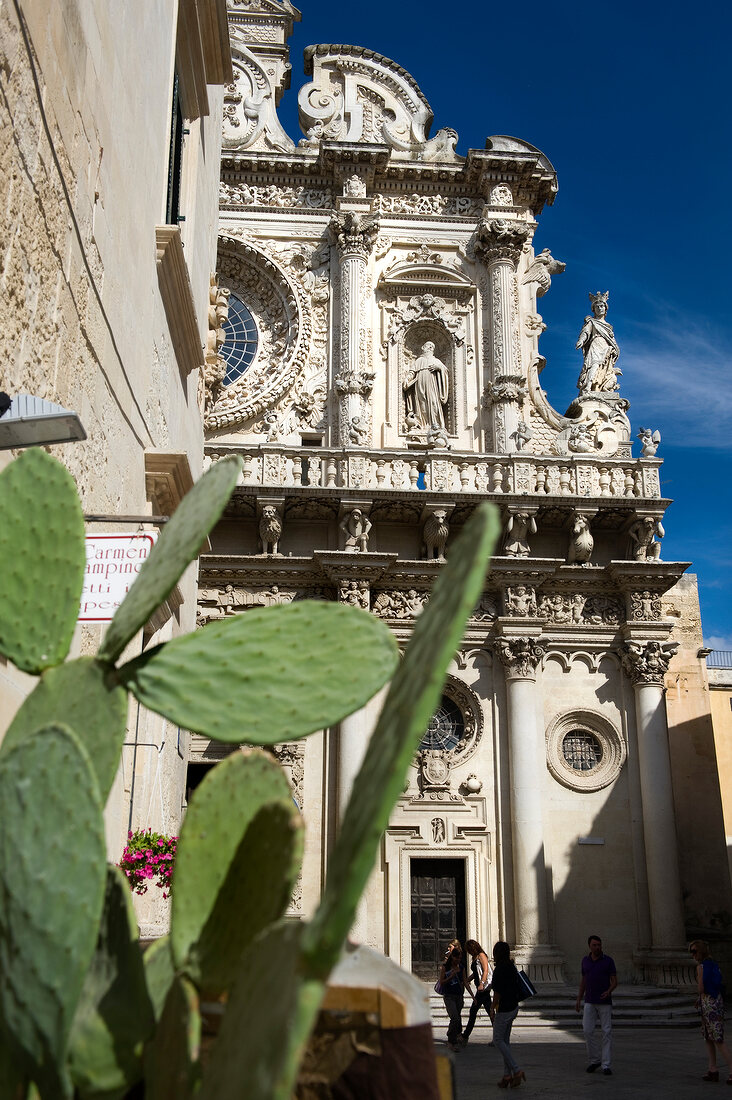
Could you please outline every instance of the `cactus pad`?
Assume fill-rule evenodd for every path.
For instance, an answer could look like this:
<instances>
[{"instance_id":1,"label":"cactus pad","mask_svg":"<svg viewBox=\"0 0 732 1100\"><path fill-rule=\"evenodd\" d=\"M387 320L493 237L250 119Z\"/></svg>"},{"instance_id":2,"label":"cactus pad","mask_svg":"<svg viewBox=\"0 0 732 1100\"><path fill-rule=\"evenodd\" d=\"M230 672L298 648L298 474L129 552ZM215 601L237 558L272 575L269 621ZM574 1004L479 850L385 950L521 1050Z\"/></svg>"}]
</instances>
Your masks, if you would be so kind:
<instances>
[{"instance_id":1,"label":"cactus pad","mask_svg":"<svg viewBox=\"0 0 732 1100\"><path fill-rule=\"evenodd\" d=\"M113 1093L123 1096L143 1075L142 1055L143 1045L154 1030L153 1010L147 990L137 925L129 887L123 873L117 867L108 867L104 907L95 954L86 975L72 1029L69 1051L69 1065L72 1078L81 1098Z\"/></svg>"},{"instance_id":2,"label":"cactus pad","mask_svg":"<svg viewBox=\"0 0 732 1100\"><path fill-rule=\"evenodd\" d=\"M448 666L461 639L468 618L482 590L488 561L501 529L496 508L485 503L477 509L452 547L450 558L434 586L430 600L417 621L403 660L395 675L354 785L336 844L329 861L326 885L319 907L302 940L313 973L326 975L335 963L356 914L357 903L371 873L381 839L393 806L402 791L406 773L434 711L438 706Z\"/></svg>"},{"instance_id":3,"label":"cactus pad","mask_svg":"<svg viewBox=\"0 0 732 1100\"><path fill-rule=\"evenodd\" d=\"M238 965L217 1040L204 1071L202 1085L197 1100L240 1100L244 1094L248 1100L292 1100L298 1066L325 992L324 982L305 978L300 967L300 944L305 926L299 922L282 921L263 932L246 951ZM273 959L277 967L276 991L272 987Z\"/></svg>"},{"instance_id":4,"label":"cactus pad","mask_svg":"<svg viewBox=\"0 0 732 1100\"><path fill-rule=\"evenodd\" d=\"M187 729L224 741L272 744L299 738L335 723L365 704L391 676L398 661L396 644L387 626L374 616L346 605L313 600L258 609L218 622L153 649L121 667L120 676L141 703Z\"/></svg>"},{"instance_id":5,"label":"cactus pad","mask_svg":"<svg viewBox=\"0 0 732 1100\"><path fill-rule=\"evenodd\" d=\"M0 974L0 1008L8 1038L44 1097L69 1095L69 1087L63 1072L67 1041L85 974L94 952L105 887L105 843L101 805L97 786L87 753L71 730L57 725L43 728L3 755L0 761Z\"/></svg>"},{"instance_id":6,"label":"cactus pad","mask_svg":"<svg viewBox=\"0 0 732 1100\"><path fill-rule=\"evenodd\" d=\"M4 503L0 528L0 574L3 579L3 596L0 608L0 652L23 671L36 674L63 661L68 652L78 615L85 567L84 523L80 502L73 479L63 465L40 448L28 448L0 474L0 497Z\"/></svg>"},{"instance_id":7,"label":"cactus pad","mask_svg":"<svg viewBox=\"0 0 732 1100\"><path fill-rule=\"evenodd\" d=\"M160 1020L163 1008L175 974L172 959L169 935L164 935L153 942L145 952L143 958L147 989L151 1001L156 1023Z\"/></svg>"},{"instance_id":8,"label":"cactus pad","mask_svg":"<svg viewBox=\"0 0 732 1100\"><path fill-rule=\"evenodd\" d=\"M302 823L283 770L261 751L229 755L212 770L196 790L183 823L176 856L170 938L176 969L184 969L206 995L218 995L228 987L238 959L249 942L268 924L282 916L299 871L302 853Z\"/></svg>"},{"instance_id":9,"label":"cactus pad","mask_svg":"<svg viewBox=\"0 0 732 1100\"><path fill-rule=\"evenodd\" d=\"M165 1002L153 1042L148 1045L145 1058L145 1095L156 1100L189 1100L194 1094L200 1075L199 1061L201 1038L201 1021L198 996L193 984L182 976L175 976ZM245 1094L241 1090L246 1078L240 1081L240 1096Z\"/></svg>"},{"instance_id":10,"label":"cactus pad","mask_svg":"<svg viewBox=\"0 0 732 1100\"><path fill-rule=\"evenodd\" d=\"M0 756L41 727L56 722L71 728L87 750L96 775L102 802L106 801L118 766L127 720L127 695L122 687L113 683L111 671L93 658L81 658L44 672L39 683L25 701L12 722L0 747Z\"/></svg>"},{"instance_id":11,"label":"cactus pad","mask_svg":"<svg viewBox=\"0 0 732 1100\"><path fill-rule=\"evenodd\" d=\"M170 593L188 565L198 554L202 543L219 518L236 484L242 465L239 456L228 456L212 466L183 499L172 517L164 527L158 540L110 624L98 654L103 660L115 661L136 632L144 626L158 606Z\"/></svg>"}]
</instances>

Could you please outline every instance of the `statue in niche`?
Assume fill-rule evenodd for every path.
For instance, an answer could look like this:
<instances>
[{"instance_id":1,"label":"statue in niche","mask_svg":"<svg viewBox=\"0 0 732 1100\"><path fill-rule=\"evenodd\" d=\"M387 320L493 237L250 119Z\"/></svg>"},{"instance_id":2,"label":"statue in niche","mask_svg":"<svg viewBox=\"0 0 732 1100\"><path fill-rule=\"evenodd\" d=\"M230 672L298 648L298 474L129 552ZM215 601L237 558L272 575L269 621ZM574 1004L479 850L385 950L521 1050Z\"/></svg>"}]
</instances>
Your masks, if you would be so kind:
<instances>
[{"instance_id":1,"label":"statue in niche","mask_svg":"<svg viewBox=\"0 0 732 1100\"><path fill-rule=\"evenodd\" d=\"M445 828L445 824L443 819L436 817L431 820L432 838L434 844L441 844L445 842L446 835Z\"/></svg>"},{"instance_id":2,"label":"statue in niche","mask_svg":"<svg viewBox=\"0 0 732 1100\"><path fill-rule=\"evenodd\" d=\"M592 316L587 316L576 345L576 349L583 349L584 365L578 381L578 389L581 394L596 392L613 392L619 389L617 378L623 373L617 368L616 363L619 356L619 348L615 340L612 326L605 319L608 307L609 292L599 292L595 294L590 292L589 296L592 307Z\"/></svg>"},{"instance_id":3,"label":"statue in niche","mask_svg":"<svg viewBox=\"0 0 732 1100\"><path fill-rule=\"evenodd\" d=\"M435 509L426 519L423 530L423 537L427 560L435 559L441 561L445 561L445 547L449 532L448 514L446 509Z\"/></svg>"},{"instance_id":4,"label":"statue in niche","mask_svg":"<svg viewBox=\"0 0 732 1100\"><path fill-rule=\"evenodd\" d=\"M372 526L371 522L361 509L356 508L343 516L339 526L345 537L345 551L351 553L367 553L369 536Z\"/></svg>"},{"instance_id":5,"label":"statue in niche","mask_svg":"<svg viewBox=\"0 0 732 1100\"><path fill-rule=\"evenodd\" d=\"M282 532L282 523L281 514L277 507L269 505L263 507L259 525L259 535L262 555L270 554L279 556L278 547Z\"/></svg>"},{"instance_id":6,"label":"statue in niche","mask_svg":"<svg viewBox=\"0 0 732 1100\"><path fill-rule=\"evenodd\" d=\"M425 431L447 429L443 405L447 402L449 390L449 378L448 369L444 363L435 356L435 343L427 340L422 347L422 353L408 369L403 384L405 397L406 419L410 428Z\"/></svg>"},{"instance_id":7,"label":"statue in niche","mask_svg":"<svg viewBox=\"0 0 732 1100\"><path fill-rule=\"evenodd\" d=\"M528 539L530 534L535 534L537 530L536 522L533 515L529 512L519 511L509 516L506 528L506 537L504 552L506 556L525 557L529 556L530 550Z\"/></svg>"}]
</instances>

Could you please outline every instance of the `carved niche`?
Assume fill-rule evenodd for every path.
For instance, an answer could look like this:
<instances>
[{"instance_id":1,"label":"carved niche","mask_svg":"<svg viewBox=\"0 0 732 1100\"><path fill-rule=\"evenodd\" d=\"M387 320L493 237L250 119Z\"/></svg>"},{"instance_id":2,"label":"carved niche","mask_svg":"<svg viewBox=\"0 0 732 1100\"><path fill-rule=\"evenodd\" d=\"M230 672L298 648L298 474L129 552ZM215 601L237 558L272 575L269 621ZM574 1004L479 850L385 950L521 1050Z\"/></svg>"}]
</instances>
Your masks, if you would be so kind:
<instances>
[{"instance_id":1,"label":"carved niche","mask_svg":"<svg viewBox=\"0 0 732 1100\"><path fill-rule=\"evenodd\" d=\"M387 363L388 391L387 421L397 429L394 444L401 440L421 447L445 448L460 429L456 410L464 406L464 391L467 368L466 334L470 329L470 319L474 306L475 287L454 262L449 262L438 252L425 245L396 259L381 276L378 284L381 313L381 351Z\"/></svg>"}]
</instances>

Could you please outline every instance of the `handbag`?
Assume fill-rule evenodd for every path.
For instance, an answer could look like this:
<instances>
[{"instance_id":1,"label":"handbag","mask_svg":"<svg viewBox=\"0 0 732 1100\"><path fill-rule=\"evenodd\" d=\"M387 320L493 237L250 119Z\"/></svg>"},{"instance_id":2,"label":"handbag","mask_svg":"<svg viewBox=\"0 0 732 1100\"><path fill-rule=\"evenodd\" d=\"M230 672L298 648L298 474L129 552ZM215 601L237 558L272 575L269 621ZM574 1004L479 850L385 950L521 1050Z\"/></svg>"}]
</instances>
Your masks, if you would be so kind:
<instances>
[{"instance_id":1,"label":"handbag","mask_svg":"<svg viewBox=\"0 0 732 1100\"><path fill-rule=\"evenodd\" d=\"M434 987L434 991L438 994L442 994L443 992L442 982L438 979L435 983Z\"/></svg>"},{"instance_id":2,"label":"handbag","mask_svg":"<svg viewBox=\"0 0 732 1100\"><path fill-rule=\"evenodd\" d=\"M517 999L519 1002L537 995L537 990L525 972L517 969L518 988Z\"/></svg>"}]
</instances>

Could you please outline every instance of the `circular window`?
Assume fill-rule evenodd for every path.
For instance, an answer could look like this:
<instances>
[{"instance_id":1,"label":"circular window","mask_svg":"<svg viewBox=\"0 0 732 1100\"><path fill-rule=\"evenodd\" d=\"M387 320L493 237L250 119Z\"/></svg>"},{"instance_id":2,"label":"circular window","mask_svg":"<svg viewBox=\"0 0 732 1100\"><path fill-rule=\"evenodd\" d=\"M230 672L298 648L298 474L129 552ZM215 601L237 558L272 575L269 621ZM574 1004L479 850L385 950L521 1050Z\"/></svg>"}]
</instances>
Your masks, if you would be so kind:
<instances>
[{"instance_id":1,"label":"circular window","mask_svg":"<svg viewBox=\"0 0 732 1100\"><path fill-rule=\"evenodd\" d=\"M463 740L465 729L463 714L459 706L444 694L439 707L430 720L427 730L420 744L420 750L431 750L440 749L446 751L452 750Z\"/></svg>"},{"instance_id":2,"label":"circular window","mask_svg":"<svg viewBox=\"0 0 732 1100\"><path fill-rule=\"evenodd\" d=\"M229 385L243 375L255 358L258 345L258 335L256 325L250 311L238 297L232 293L229 299L228 316L224 326L226 338L220 350L227 366L223 385Z\"/></svg>"},{"instance_id":3,"label":"circular window","mask_svg":"<svg viewBox=\"0 0 732 1100\"><path fill-rule=\"evenodd\" d=\"M602 745L594 734L581 730L574 730L564 736L562 744L562 753L567 764L576 771L585 772L594 770L602 762Z\"/></svg>"},{"instance_id":4,"label":"circular window","mask_svg":"<svg viewBox=\"0 0 732 1100\"><path fill-rule=\"evenodd\" d=\"M606 717L595 712L582 710L556 718L547 729L547 766L554 778L563 785L577 791L587 792L600 790L615 781L619 775L627 755L625 741Z\"/></svg>"}]
</instances>

